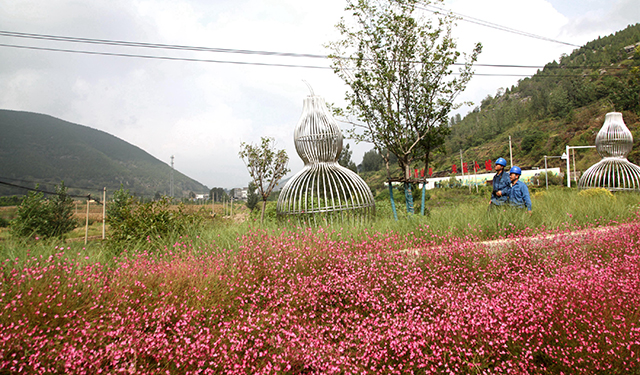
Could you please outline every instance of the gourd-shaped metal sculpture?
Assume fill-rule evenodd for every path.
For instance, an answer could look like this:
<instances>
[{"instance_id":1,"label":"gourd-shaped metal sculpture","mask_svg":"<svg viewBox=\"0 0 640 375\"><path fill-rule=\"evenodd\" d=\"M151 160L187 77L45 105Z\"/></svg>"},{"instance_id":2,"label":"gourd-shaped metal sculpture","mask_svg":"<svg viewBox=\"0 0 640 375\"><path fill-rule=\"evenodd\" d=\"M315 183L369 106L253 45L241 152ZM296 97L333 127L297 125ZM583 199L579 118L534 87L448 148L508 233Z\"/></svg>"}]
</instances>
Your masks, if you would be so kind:
<instances>
[{"instance_id":1,"label":"gourd-shaped metal sculpture","mask_svg":"<svg viewBox=\"0 0 640 375\"><path fill-rule=\"evenodd\" d=\"M372 194L368 186L356 173L339 165L337 161L342 151L343 143L343 136L335 120L330 113L323 98L312 93L304 100L302 115L294 132L294 139L296 150L300 157L305 162L304 168L288 181L280 193L277 204L277 211L279 215L307 215L315 217L321 213L326 214L332 218L336 216L328 213L338 213L340 218L365 218L371 215L375 209L375 205Z\"/></svg>"},{"instance_id":2,"label":"gourd-shaped metal sculpture","mask_svg":"<svg viewBox=\"0 0 640 375\"><path fill-rule=\"evenodd\" d=\"M618 112L606 113L605 122L596 137L596 148L599 154L603 159L589 168L582 176L578 183L578 188L604 188L611 191L632 190L640 190L640 167L630 162L626 158L633 146L633 136L623 121L622 114Z\"/></svg>"}]
</instances>

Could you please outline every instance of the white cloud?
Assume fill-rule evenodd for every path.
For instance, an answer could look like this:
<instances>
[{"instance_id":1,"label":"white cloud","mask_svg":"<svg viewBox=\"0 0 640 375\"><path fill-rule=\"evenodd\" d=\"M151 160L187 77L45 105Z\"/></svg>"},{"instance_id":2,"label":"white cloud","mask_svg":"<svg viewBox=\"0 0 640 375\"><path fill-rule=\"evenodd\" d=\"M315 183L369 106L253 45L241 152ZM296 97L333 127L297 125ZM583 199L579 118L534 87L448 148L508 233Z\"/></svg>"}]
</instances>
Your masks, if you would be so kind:
<instances>
[{"instance_id":1,"label":"white cloud","mask_svg":"<svg viewBox=\"0 0 640 375\"><path fill-rule=\"evenodd\" d=\"M246 185L250 177L238 155L240 142L257 143L263 135L275 138L278 148L285 148L290 156L292 173L303 167L293 147L293 131L301 113L303 99L309 94L304 79L329 103L342 104L345 86L330 70L156 60L21 50L0 46L0 108L39 112L106 131L144 149L167 164L174 154L178 170L209 186L237 187ZM267 2L255 0L97 0L82 2L71 0L0 0L0 22L4 30L94 38L252 50L320 54L328 54L323 45L338 38L334 26L343 14L344 0L309 2L294 0L275 0ZM450 0L445 5L456 12L535 34L579 44L622 28L625 22L640 19L633 0L619 0L608 6L605 0L485 0ZM459 37L461 50L470 52L474 43L480 41L485 46L479 62L492 64L543 65L574 48L524 37L460 21L454 32ZM218 60L329 66L327 61L313 59L96 46L0 37L0 43ZM460 99L478 101L497 90L517 83L518 77L486 77L476 76ZM479 73L532 73L536 70L478 68ZM353 161L359 163L370 145L353 145ZM605 17L596 24L597 15Z\"/></svg>"},{"instance_id":2,"label":"white cloud","mask_svg":"<svg viewBox=\"0 0 640 375\"><path fill-rule=\"evenodd\" d=\"M563 34L571 38L577 38L581 45L600 36L605 36L610 34L615 31L623 29L629 25L639 22L640 18L640 6L636 0L620 0L612 1L596 0L591 3L591 7L572 19L570 21L563 30Z\"/></svg>"}]
</instances>

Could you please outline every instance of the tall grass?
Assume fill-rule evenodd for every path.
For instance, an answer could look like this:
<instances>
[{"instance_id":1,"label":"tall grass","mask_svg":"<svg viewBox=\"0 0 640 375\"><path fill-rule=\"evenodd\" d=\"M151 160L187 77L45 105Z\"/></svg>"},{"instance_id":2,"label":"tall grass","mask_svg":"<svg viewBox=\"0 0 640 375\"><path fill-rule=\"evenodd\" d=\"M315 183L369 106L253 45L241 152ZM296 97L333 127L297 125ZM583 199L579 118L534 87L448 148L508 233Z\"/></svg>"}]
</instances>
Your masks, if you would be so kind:
<instances>
[{"instance_id":1,"label":"tall grass","mask_svg":"<svg viewBox=\"0 0 640 375\"><path fill-rule=\"evenodd\" d=\"M639 208L640 193L620 193L610 194L597 191L591 194L562 188L532 191L533 211L531 215L522 210L505 208L488 212L488 192L461 189L437 189L430 192L431 199L427 202L428 216L408 215L403 209L403 203L398 204L399 221L395 221L388 201L377 202L376 218L365 222L333 223L319 226L334 239L357 241L365 240L373 233L390 234L407 237L423 237L439 243L448 238L470 238L476 241L496 239L520 233L532 233L540 230L563 231L625 222L634 218ZM63 248L66 255L84 258L89 257L90 261L112 263L114 256L134 254L138 252L163 252L177 242L192 240L194 252L222 252L237 251L240 238L246 233L257 230L277 236L283 233L301 233L307 231L307 226L294 220L279 221L272 215L262 225L257 217L250 216L245 222L238 222L230 218L205 219L202 226L189 227L185 233L171 233L159 238L143 238L124 244L117 244L93 240L85 247L83 242L39 241L25 241L8 238L0 241L0 259L13 259L36 255L48 256ZM102 231L97 223L91 231Z\"/></svg>"},{"instance_id":2,"label":"tall grass","mask_svg":"<svg viewBox=\"0 0 640 375\"><path fill-rule=\"evenodd\" d=\"M538 190L532 192L533 211L530 215L524 209L515 209L505 206L499 209L488 211L489 202L488 195L468 194L468 189L448 189L434 193L442 196L432 196L431 200L440 200L447 199L459 202L454 206L448 205L431 207L428 216L412 215L399 211L400 218L397 222L393 220L389 205L385 202L379 205L377 218L371 225L371 230L379 232L396 232L402 234L411 234L418 226L431 233L461 238L472 236L479 240L495 239L524 231L531 231L540 229L549 230L574 230L589 226L597 226L629 220L634 218L640 206L640 193L610 193L601 191L585 194L575 190L562 189ZM346 228L347 234L357 237L362 227Z\"/></svg>"}]
</instances>

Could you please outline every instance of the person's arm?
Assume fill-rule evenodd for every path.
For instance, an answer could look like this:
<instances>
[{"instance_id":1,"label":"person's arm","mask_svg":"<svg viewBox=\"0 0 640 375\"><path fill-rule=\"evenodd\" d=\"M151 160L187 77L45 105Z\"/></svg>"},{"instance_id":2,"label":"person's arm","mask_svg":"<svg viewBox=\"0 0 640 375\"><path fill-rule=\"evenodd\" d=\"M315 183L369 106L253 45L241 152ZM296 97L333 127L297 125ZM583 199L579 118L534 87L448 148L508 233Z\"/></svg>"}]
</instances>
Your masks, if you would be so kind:
<instances>
[{"instance_id":1,"label":"person's arm","mask_svg":"<svg viewBox=\"0 0 640 375\"><path fill-rule=\"evenodd\" d=\"M525 193L524 196L525 205L529 213L533 212L532 211L532 203L530 197L529 191L527 186L525 185L527 184L523 184L524 186L525 191L523 192Z\"/></svg>"},{"instance_id":2,"label":"person's arm","mask_svg":"<svg viewBox=\"0 0 640 375\"><path fill-rule=\"evenodd\" d=\"M501 190L501 195L504 196L508 197L510 196L511 188L511 182L509 177L510 176L505 174L502 179L504 184L503 188ZM505 177L506 175L506 179Z\"/></svg>"}]
</instances>

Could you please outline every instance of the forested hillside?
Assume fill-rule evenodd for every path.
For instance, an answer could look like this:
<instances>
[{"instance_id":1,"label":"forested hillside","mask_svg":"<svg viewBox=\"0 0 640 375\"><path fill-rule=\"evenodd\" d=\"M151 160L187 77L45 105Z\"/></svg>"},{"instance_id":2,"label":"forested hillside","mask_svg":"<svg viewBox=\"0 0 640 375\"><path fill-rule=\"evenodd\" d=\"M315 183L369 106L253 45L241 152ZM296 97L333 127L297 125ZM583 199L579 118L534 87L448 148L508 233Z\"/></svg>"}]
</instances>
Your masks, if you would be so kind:
<instances>
[{"instance_id":1,"label":"forested hillside","mask_svg":"<svg viewBox=\"0 0 640 375\"><path fill-rule=\"evenodd\" d=\"M594 145L595 136L602 125L606 113L614 111L622 112L627 125L634 135L635 146L629 159L636 163L640 162L640 43L640 24L636 24L614 34L588 43L574 52L548 64L534 76L521 80L517 85L501 90L493 96L489 95L472 111L463 118L454 117L449 125L451 131L441 152L433 161L434 169L438 171L450 170L452 164L460 161L460 150L462 150L464 159L481 161L509 156L508 137L512 137L514 163L529 167L544 165L544 155L561 155L567 145ZM593 152L576 152L576 161L579 169L584 169L600 158Z\"/></svg>"},{"instance_id":2,"label":"forested hillside","mask_svg":"<svg viewBox=\"0 0 640 375\"><path fill-rule=\"evenodd\" d=\"M137 195L151 197L160 194L169 194L171 168L143 150L105 132L80 125L70 123L47 115L18 111L0 110L0 181L33 188L37 181L42 189L53 190L53 185L64 181L72 194L95 194L102 191L105 186L110 192L118 189L121 185ZM208 192L207 187L175 170L174 172L174 196L179 198L185 196L190 192ZM0 184L0 195L26 194L25 190Z\"/></svg>"}]
</instances>

